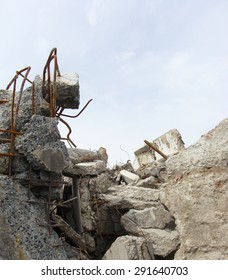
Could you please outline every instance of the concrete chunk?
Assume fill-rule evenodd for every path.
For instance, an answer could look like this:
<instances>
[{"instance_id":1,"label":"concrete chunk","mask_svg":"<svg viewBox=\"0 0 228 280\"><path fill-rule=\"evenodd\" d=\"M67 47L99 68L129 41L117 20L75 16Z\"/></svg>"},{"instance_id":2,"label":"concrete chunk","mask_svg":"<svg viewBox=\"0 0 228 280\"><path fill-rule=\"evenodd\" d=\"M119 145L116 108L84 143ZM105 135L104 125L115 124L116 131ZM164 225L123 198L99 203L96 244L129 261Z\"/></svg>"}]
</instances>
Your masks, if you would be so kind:
<instances>
[{"instance_id":1,"label":"concrete chunk","mask_svg":"<svg viewBox=\"0 0 228 280\"><path fill-rule=\"evenodd\" d=\"M96 161L90 162L79 163L72 166L69 166L64 170L64 174L66 174L70 176L73 175L98 175L105 171L106 169L106 164L103 162L105 161L97 160Z\"/></svg>"},{"instance_id":2,"label":"concrete chunk","mask_svg":"<svg viewBox=\"0 0 228 280\"><path fill-rule=\"evenodd\" d=\"M129 232L134 232L135 234L139 234L141 230L141 229L156 228L161 229L170 228L175 226L174 220L170 213L161 205L160 205L156 207L153 207L141 210L130 209L129 212L128 212L121 217L121 222L124 227L128 229Z\"/></svg>"},{"instance_id":3,"label":"concrete chunk","mask_svg":"<svg viewBox=\"0 0 228 280\"><path fill-rule=\"evenodd\" d=\"M139 180L139 176L126 170L121 170L120 173L121 176L124 181L128 184L133 182L137 182Z\"/></svg>"},{"instance_id":4,"label":"concrete chunk","mask_svg":"<svg viewBox=\"0 0 228 280\"><path fill-rule=\"evenodd\" d=\"M62 72L60 77L57 76L56 82L57 90L56 101L56 105L61 107L73 109L78 109L80 101L79 86L79 75L76 73L72 73L62 74ZM43 77L39 75L34 79L36 92L38 91L38 92L42 91L43 97L44 95L46 101L50 102L50 97L49 97L46 89L45 88L43 92L42 90L42 81ZM51 78L51 86L53 83L53 78Z\"/></svg>"},{"instance_id":5,"label":"concrete chunk","mask_svg":"<svg viewBox=\"0 0 228 280\"><path fill-rule=\"evenodd\" d=\"M178 152L184 148L184 143L182 139L181 135L177 129L172 129L154 140L150 142L158 148L161 152L167 156L173 155L174 154ZM134 163L134 168L135 170L156 160L158 160L162 158L162 156L153 150L151 149L146 145L145 145L134 152L136 157Z\"/></svg>"},{"instance_id":6,"label":"concrete chunk","mask_svg":"<svg viewBox=\"0 0 228 280\"><path fill-rule=\"evenodd\" d=\"M123 236L116 239L109 249L105 254L103 258L103 260L149 260L154 259L153 249L152 244L151 242L146 242L148 241L141 237L125 236Z\"/></svg>"}]
</instances>

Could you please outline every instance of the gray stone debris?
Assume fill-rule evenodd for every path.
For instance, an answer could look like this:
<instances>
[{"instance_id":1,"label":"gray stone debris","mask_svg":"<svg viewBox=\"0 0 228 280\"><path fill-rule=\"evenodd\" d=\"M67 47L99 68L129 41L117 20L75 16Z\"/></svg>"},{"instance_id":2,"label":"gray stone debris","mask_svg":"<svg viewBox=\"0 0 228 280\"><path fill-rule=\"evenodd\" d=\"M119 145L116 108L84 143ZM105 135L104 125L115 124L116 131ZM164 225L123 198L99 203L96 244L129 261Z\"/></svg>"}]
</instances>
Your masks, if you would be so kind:
<instances>
[{"instance_id":1,"label":"gray stone debris","mask_svg":"<svg viewBox=\"0 0 228 280\"><path fill-rule=\"evenodd\" d=\"M133 182L137 182L138 181L140 177L137 175L126 170L121 170L120 173L121 178L128 184Z\"/></svg>"},{"instance_id":2,"label":"gray stone debris","mask_svg":"<svg viewBox=\"0 0 228 280\"><path fill-rule=\"evenodd\" d=\"M141 210L130 209L129 212L128 212L121 217L121 222L124 226L124 227L130 229L128 228L132 227L134 228L130 230L132 233L133 229L138 233L139 233L141 229L155 228L159 229L163 229L167 228L169 229L173 228L175 224L174 220L169 211L167 211L162 205L158 205L160 206L148 208Z\"/></svg>"},{"instance_id":3,"label":"gray stone debris","mask_svg":"<svg viewBox=\"0 0 228 280\"><path fill-rule=\"evenodd\" d=\"M159 206L144 209L142 210L136 210L132 209L121 217L121 223L124 227L127 232L132 235L146 237L146 239L153 244L154 254L164 257L177 250L180 244L179 235L178 231L175 230L175 223L173 218L168 211L164 209L163 205L157 205Z\"/></svg>"},{"instance_id":4,"label":"gray stone debris","mask_svg":"<svg viewBox=\"0 0 228 280\"><path fill-rule=\"evenodd\" d=\"M169 176L168 180L161 189L160 196L162 203L166 205L174 217L177 225L177 229L180 233L181 241L180 248L176 254L174 259L228 259L228 240L226 232L228 228L228 216L227 212L228 198L228 182L227 178L228 156L228 119L224 119L217 127L201 137L197 143L182 151L179 154L169 158L166 163Z\"/></svg>"},{"instance_id":5,"label":"gray stone debris","mask_svg":"<svg viewBox=\"0 0 228 280\"><path fill-rule=\"evenodd\" d=\"M69 164L69 157L64 143L60 141L61 136L57 127L58 121L54 118L43 117L45 116L33 115L30 120L24 127L24 131L23 135L17 137L15 141L15 149L20 153L25 155L29 163L31 163L34 169L40 170L44 170L53 172L58 173L62 173L63 169Z\"/></svg>"},{"instance_id":6,"label":"gray stone debris","mask_svg":"<svg viewBox=\"0 0 228 280\"><path fill-rule=\"evenodd\" d=\"M153 248L151 242L147 242L146 238L140 237L127 236L123 236L118 238L117 238L105 254L103 258L103 260L149 260L154 259Z\"/></svg>"},{"instance_id":7,"label":"gray stone debris","mask_svg":"<svg viewBox=\"0 0 228 280\"><path fill-rule=\"evenodd\" d=\"M119 209L131 209L131 208L140 210L151 207L156 206L159 204L159 190L152 189L146 188L140 188L135 186L131 186L125 185L127 186L112 185L105 194L101 194L99 197L107 202L106 204L110 207L113 208L117 207Z\"/></svg>"},{"instance_id":8,"label":"gray stone debris","mask_svg":"<svg viewBox=\"0 0 228 280\"><path fill-rule=\"evenodd\" d=\"M70 175L68 174L75 175L82 175L86 176L88 175L92 176L96 176L100 174L106 170L106 164L103 162L105 161L97 160L96 161L88 162L84 162L75 164L72 166L66 166L68 167L64 169L64 173Z\"/></svg>"}]
</instances>

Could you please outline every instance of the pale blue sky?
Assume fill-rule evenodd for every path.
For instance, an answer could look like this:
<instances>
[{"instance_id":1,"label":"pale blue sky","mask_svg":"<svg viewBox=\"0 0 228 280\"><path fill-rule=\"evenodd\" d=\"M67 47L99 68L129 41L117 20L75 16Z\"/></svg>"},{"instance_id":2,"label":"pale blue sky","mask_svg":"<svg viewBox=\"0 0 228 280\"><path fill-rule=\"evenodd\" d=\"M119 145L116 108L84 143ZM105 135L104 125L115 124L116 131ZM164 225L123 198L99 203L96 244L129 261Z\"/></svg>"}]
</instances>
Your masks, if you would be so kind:
<instances>
[{"instance_id":1,"label":"pale blue sky","mask_svg":"<svg viewBox=\"0 0 228 280\"><path fill-rule=\"evenodd\" d=\"M193 143L227 116L228 90L228 16L228 0L223 0L74 0L45 0L33 1L29 0L11 1L1 1L1 15L0 20L1 36L0 69L0 87L4 88L16 71L28 65L32 66L31 78L41 72L51 49L57 46L59 63L61 72L76 72L80 75L81 97L81 108L90 98L94 100L79 118L69 122L73 129L72 137L79 148L97 149L101 146L106 147L112 164L128 160L128 155L121 150L120 146L129 153L131 159L133 159L133 152L142 145L144 139L152 140L172 128L178 128L187 146Z\"/></svg>"}]
</instances>

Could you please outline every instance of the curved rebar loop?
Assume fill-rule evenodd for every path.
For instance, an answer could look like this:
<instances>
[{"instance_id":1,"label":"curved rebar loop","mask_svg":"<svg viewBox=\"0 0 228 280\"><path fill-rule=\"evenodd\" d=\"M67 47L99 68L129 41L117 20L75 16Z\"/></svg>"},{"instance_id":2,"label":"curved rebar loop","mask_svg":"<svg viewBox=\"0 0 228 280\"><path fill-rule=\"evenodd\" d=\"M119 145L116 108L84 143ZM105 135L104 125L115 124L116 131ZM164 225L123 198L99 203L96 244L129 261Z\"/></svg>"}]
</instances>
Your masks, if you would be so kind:
<instances>
[{"instance_id":1,"label":"curved rebar loop","mask_svg":"<svg viewBox=\"0 0 228 280\"><path fill-rule=\"evenodd\" d=\"M57 75L60 76L61 76L57 60L57 48L53 48L50 53L46 63L44 67L43 73L42 88L42 93L45 100L50 102L50 113L51 117L55 117L56 113L56 96L57 92L56 85L56 81ZM53 83L53 87L51 87L51 74L50 65L52 61L53 59L54 61L54 68ZM47 85L46 82L46 72L47 74Z\"/></svg>"},{"instance_id":2,"label":"curved rebar loop","mask_svg":"<svg viewBox=\"0 0 228 280\"><path fill-rule=\"evenodd\" d=\"M72 118L76 118L81 115L81 114L86 108L93 99L90 99L86 104L80 111L77 115L73 116L65 114L62 114L62 113L64 109L65 108L58 108L57 112L57 116L56 114L57 117L62 116ZM61 112L58 113L58 111L59 111Z\"/></svg>"},{"instance_id":3,"label":"curved rebar loop","mask_svg":"<svg viewBox=\"0 0 228 280\"><path fill-rule=\"evenodd\" d=\"M69 124L59 116L62 116L67 117L74 118L78 117L86 108L88 105L92 100L91 98L86 104L80 111L77 115L73 116L68 115L64 114L62 114L65 108L61 107L57 107L56 112L56 117L59 118L60 121L66 125L69 131L69 133L68 133L66 138L62 138L60 139L68 141L68 143L72 148L72 145L75 149L76 147L76 146L72 140L70 139L70 135L72 132L72 130Z\"/></svg>"},{"instance_id":4,"label":"curved rebar loop","mask_svg":"<svg viewBox=\"0 0 228 280\"><path fill-rule=\"evenodd\" d=\"M72 133L72 130L70 126L66 121L59 117L58 117L60 121L64 124L65 124L69 131L66 137L67 138L60 138L63 140L69 141L68 142L71 147L73 146L75 148L77 147L74 143L70 138L70 134Z\"/></svg>"}]
</instances>

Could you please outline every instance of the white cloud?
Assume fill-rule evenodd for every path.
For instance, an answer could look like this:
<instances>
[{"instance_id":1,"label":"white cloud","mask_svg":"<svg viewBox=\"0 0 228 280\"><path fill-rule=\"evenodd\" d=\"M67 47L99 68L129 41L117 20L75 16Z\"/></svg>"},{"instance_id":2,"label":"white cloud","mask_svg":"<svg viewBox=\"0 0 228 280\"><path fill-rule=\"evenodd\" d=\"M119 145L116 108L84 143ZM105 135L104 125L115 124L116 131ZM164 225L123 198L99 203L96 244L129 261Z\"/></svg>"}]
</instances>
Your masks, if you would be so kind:
<instances>
[{"instance_id":1,"label":"white cloud","mask_svg":"<svg viewBox=\"0 0 228 280\"><path fill-rule=\"evenodd\" d=\"M86 15L86 17L89 23L92 28L96 27L96 26L99 22L100 18L102 18L106 13L109 8L110 1L108 0L94 0L90 1L88 9Z\"/></svg>"},{"instance_id":2,"label":"white cloud","mask_svg":"<svg viewBox=\"0 0 228 280\"><path fill-rule=\"evenodd\" d=\"M131 59L135 57L136 55L137 54L133 51L123 51L121 52L120 52L116 54L116 59L120 62L126 61Z\"/></svg>"}]
</instances>

